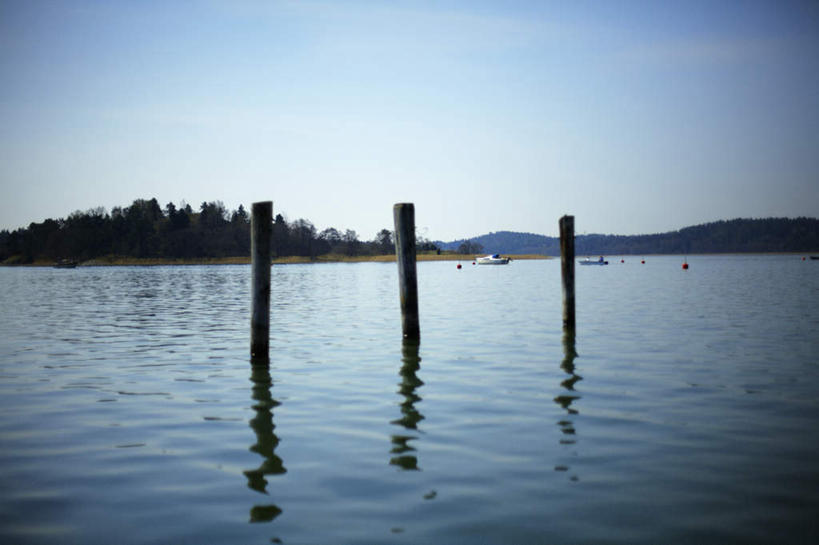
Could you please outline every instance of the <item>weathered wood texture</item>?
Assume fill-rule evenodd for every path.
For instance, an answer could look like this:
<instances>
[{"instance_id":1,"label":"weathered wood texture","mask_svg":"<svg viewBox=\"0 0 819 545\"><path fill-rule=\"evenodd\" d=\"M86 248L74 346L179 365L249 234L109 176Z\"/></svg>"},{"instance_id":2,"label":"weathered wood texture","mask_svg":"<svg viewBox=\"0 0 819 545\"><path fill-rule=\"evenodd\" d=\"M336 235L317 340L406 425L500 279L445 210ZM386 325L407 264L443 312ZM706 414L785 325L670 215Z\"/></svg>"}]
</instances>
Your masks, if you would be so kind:
<instances>
[{"instance_id":1,"label":"weathered wood texture","mask_svg":"<svg viewBox=\"0 0 819 545\"><path fill-rule=\"evenodd\" d=\"M403 337L407 339L420 339L420 330L418 312L417 276L416 267L416 247L414 213L414 203L399 203L394 205L395 243L399 277L399 289L401 309Z\"/></svg>"},{"instance_id":2,"label":"weathered wood texture","mask_svg":"<svg viewBox=\"0 0 819 545\"><path fill-rule=\"evenodd\" d=\"M251 344L250 349L252 361L264 361L269 359L270 302L271 288L271 247L272 225L272 201L252 203L251 232L251 241L252 279L251 283L252 297L251 322Z\"/></svg>"},{"instance_id":3,"label":"weathered wood texture","mask_svg":"<svg viewBox=\"0 0 819 545\"><path fill-rule=\"evenodd\" d=\"M574 237L574 216L565 215L559 221L561 257L562 288L563 290L563 327L571 331L575 331L575 260Z\"/></svg>"}]
</instances>

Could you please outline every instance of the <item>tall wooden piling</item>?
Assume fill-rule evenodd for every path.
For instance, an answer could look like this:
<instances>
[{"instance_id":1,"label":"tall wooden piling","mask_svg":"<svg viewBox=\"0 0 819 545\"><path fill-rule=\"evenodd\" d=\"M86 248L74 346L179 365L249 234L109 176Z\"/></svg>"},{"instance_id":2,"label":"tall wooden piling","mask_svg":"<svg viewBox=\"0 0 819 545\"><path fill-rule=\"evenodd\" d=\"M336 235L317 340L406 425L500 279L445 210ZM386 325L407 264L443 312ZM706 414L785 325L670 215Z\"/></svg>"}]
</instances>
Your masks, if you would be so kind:
<instances>
[{"instance_id":1,"label":"tall wooden piling","mask_svg":"<svg viewBox=\"0 0 819 545\"><path fill-rule=\"evenodd\" d=\"M574 240L574 216L565 215L559 221L561 257L561 265L563 296L563 328L574 333L575 327L575 265L574 261L575 257Z\"/></svg>"},{"instance_id":2,"label":"tall wooden piling","mask_svg":"<svg viewBox=\"0 0 819 545\"><path fill-rule=\"evenodd\" d=\"M399 203L394 205L395 243L399 277L399 289L402 320L403 338L420 340L420 329L419 325L416 262L416 247L414 213L414 203Z\"/></svg>"},{"instance_id":3,"label":"tall wooden piling","mask_svg":"<svg viewBox=\"0 0 819 545\"><path fill-rule=\"evenodd\" d=\"M252 361L263 362L269 360L269 323L270 319L271 269L272 201L252 203L251 232L251 242L252 278L251 341L250 351Z\"/></svg>"}]
</instances>

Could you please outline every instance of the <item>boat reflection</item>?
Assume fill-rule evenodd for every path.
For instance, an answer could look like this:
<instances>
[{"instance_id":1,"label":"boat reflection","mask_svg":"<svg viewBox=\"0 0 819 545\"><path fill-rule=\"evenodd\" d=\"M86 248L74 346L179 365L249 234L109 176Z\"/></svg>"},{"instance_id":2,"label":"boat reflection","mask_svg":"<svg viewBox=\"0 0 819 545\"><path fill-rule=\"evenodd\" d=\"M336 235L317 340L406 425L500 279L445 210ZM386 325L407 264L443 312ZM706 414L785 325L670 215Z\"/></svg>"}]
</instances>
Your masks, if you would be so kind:
<instances>
[{"instance_id":1,"label":"boat reflection","mask_svg":"<svg viewBox=\"0 0 819 545\"><path fill-rule=\"evenodd\" d=\"M564 329L563 340L564 357L561 363L561 368L568 376L559 385L566 391L555 397L554 401L566 411L568 417L560 419L557 423L563 435L559 442L563 445L572 445L576 443L576 429L573 417L579 414L577 408L572 405L581 397L575 393L575 384L583 378L576 373L574 361L577 357L575 331L568 329ZM568 471L570 466L563 464L555 465L555 471ZM577 480L577 476L572 476L570 480Z\"/></svg>"},{"instance_id":2,"label":"boat reflection","mask_svg":"<svg viewBox=\"0 0 819 545\"><path fill-rule=\"evenodd\" d=\"M250 451L257 453L263 458L261 465L256 469L248 470L243 472L248 481L247 486L252 489L263 494L268 494L267 488L268 482L266 476L282 474L286 472L281 458L274 453L280 441L275 433L275 426L273 422L273 408L280 404L271 396L272 381L268 365L255 363L251 366L252 398L256 403L252 406L256 414L248 423L256 434L256 443L250 447ZM270 503L252 507L250 511L250 522L269 522L276 518L282 511L277 505Z\"/></svg>"},{"instance_id":3,"label":"boat reflection","mask_svg":"<svg viewBox=\"0 0 819 545\"><path fill-rule=\"evenodd\" d=\"M419 470L416 449L408 443L417 438L418 424L424 417L414 406L423 399L415 391L424 384L418 377L416 373L420 369L419 342L411 340L404 339L402 346L402 366L400 372L401 380L398 391L404 398L400 405L401 417L390 423L401 427L408 432L390 436L393 446L390 452L395 455L390 460L389 464L398 466L403 470Z\"/></svg>"}]
</instances>

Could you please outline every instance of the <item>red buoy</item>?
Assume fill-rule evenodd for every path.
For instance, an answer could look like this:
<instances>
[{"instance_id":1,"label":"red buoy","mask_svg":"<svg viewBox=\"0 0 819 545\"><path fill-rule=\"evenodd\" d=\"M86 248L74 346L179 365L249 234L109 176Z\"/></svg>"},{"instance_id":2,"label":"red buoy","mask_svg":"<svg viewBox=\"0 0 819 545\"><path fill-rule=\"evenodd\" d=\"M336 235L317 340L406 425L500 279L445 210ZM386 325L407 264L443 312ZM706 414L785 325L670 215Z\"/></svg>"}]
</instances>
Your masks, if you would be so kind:
<instances>
[{"instance_id":1,"label":"red buoy","mask_svg":"<svg viewBox=\"0 0 819 545\"><path fill-rule=\"evenodd\" d=\"M682 268L683 270L687 270L689 267L688 263L686 262L682 264Z\"/></svg>"},{"instance_id":2,"label":"red buoy","mask_svg":"<svg viewBox=\"0 0 819 545\"><path fill-rule=\"evenodd\" d=\"M462 266L459 262L459 264L457 264L457 268L459 271L462 267Z\"/></svg>"},{"instance_id":3,"label":"red buoy","mask_svg":"<svg viewBox=\"0 0 819 545\"><path fill-rule=\"evenodd\" d=\"M624 263L624 259L621 259L621 263Z\"/></svg>"},{"instance_id":4,"label":"red buoy","mask_svg":"<svg viewBox=\"0 0 819 545\"><path fill-rule=\"evenodd\" d=\"M641 264L645 264L645 260L641 260Z\"/></svg>"}]
</instances>

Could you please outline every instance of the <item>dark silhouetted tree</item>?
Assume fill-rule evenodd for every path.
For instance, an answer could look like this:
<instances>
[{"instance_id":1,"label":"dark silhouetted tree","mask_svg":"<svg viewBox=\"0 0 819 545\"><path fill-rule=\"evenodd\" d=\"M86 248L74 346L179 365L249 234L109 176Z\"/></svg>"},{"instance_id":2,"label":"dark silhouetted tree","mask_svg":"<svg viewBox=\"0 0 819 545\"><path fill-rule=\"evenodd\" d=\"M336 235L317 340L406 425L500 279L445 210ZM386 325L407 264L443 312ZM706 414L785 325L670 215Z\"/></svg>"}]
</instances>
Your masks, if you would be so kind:
<instances>
[{"instance_id":1,"label":"dark silhouetted tree","mask_svg":"<svg viewBox=\"0 0 819 545\"><path fill-rule=\"evenodd\" d=\"M393 232L387 229L383 229L376 234L375 244L379 253L382 254L390 254L395 252L395 246L393 240Z\"/></svg>"}]
</instances>

